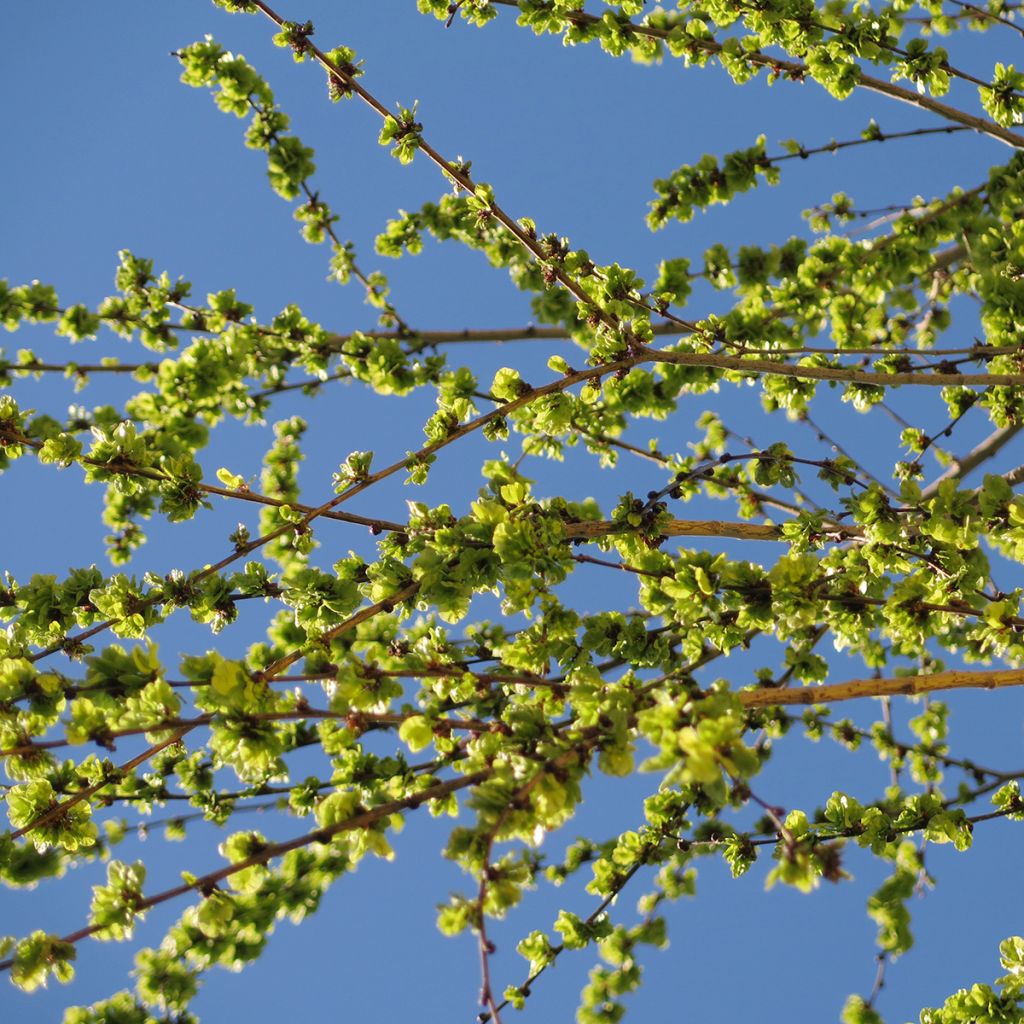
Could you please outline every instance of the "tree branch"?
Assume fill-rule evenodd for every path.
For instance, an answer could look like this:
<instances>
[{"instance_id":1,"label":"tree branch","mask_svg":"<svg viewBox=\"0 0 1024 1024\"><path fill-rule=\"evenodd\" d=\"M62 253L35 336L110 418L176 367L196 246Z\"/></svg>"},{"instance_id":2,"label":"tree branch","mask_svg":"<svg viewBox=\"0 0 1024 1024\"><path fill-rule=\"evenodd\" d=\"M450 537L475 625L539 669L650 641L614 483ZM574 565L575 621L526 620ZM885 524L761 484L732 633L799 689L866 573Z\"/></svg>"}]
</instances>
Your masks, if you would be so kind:
<instances>
[{"instance_id":1,"label":"tree branch","mask_svg":"<svg viewBox=\"0 0 1024 1024\"><path fill-rule=\"evenodd\" d=\"M708 353L655 350L645 346L638 347L646 361L715 368L730 371L782 376L802 379L867 384L883 387L894 387L911 385L944 387L953 386L1024 386L1024 374L965 374L941 372L906 372L886 373L849 368L794 365L774 360L718 355Z\"/></svg>"},{"instance_id":2,"label":"tree branch","mask_svg":"<svg viewBox=\"0 0 1024 1024\"><path fill-rule=\"evenodd\" d=\"M1024 421L999 428L981 442L965 456L955 459L942 474L922 490L922 499L930 499L937 493L940 486L945 480L960 479L995 455L1024 428Z\"/></svg>"},{"instance_id":3,"label":"tree branch","mask_svg":"<svg viewBox=\"0 0 1024 1024\"><path fill-rule=\"evenodd\" d=\"M1014 148L1024 148L1024 137L991 121L965 112L938 101L933 98L868 75L858 68L857 79L861 87L933 113L949 121L964 125ZM742 50L742 57L752 64L782 73L787 77L797 81L813 78L806 64L774 57L757 50ZM630 30L639 35L665 42L669 39L670 31L630 22ZM601 20L597 17L586 12L565 10L559 12L566 20L579 25L590 25ZM712 55L718 55L724 49L723 45L711 39L693 38L692 43L695 48ZM496 5L519 8L518 0L490 0Z\"/></svg>"},{"instance_id":4,"label":"tree branch","mask_svg":"<svg viewBox=\"0 0 1024 1024\"><path fill-rule=\"evenodd\" d=\"M270 844L261 852L185 883L140 900L134 906L135 913L139 914L155 906L194 891L200 893L207 891L220 882L248 868L265 864L291 851L315 843L327 843L335 836L344 832L367 827L391 815L416 808L429 801L443 797L485 780L491 773L488 769L470 775L446 781L404 798L383 804L355 815L345 820L283 842ZM102 930L105 925L95 924L81 929L63 937L62 942L74 944ZM15 964L13 957L0 962L0 972L10 969Z\"/></svg>"},{"instance_id":5,"label":"tree branch","mask_svg":"<svg viewBox=\"0 0 1024 1024\"><path fill-rule=\"evenodd\" d=\"M1024 685L1024 669L984 671L953 670L925 675L914 675L885 679L868 678L833 684L786 690L747 690L737 693L737 697L745 707L764 707L780 705L805 705L838 702L865 697L879 697L889 695L916 695L954 689L995 689Z\"/></svg>"}]
</instances>

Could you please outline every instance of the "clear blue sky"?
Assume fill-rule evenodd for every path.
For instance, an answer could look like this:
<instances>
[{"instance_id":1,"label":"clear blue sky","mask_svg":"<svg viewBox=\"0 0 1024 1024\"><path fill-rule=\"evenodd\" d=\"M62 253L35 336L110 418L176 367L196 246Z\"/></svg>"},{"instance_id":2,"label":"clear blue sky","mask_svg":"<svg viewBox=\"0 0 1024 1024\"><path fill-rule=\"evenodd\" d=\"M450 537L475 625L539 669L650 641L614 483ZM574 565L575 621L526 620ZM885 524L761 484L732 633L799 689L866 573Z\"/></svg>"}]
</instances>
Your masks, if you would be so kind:
<instances>
[{"instance_id":1,"label":"clear blue sky","mask_svg":"<svg viewBox=\"0 0 1024 1024\"><path fill-rule=\"evenodd\" d=\"M333 330L371 328L375 319L358 290L325 283L327 251L301 242L289 206L267 188L262 157L242 146L242 123L217 111L207 94L178 84L179 68L167 52L210 33L227 48L244 53L270 81L297 134L318 152L316 185L342 218L339 233L354 240L363 266L386 270L402 317L416 328L506 327L529 322L528 301L480 257L449 245L388 265L371 250L388 217L441 196L447 186L422 158L404 169L376 144L377 117L358 104L329 105L322 73L270 45L271 27L264 19L225 15L205 0L155 4L109 0L101 5L7 3L0 45L0 81L6 101L0 180L0 271L13 285L37 278L55 285L62 301L94 304L111 292L117 250L126 247L193 281L196 295L232 286L266 318L292 301ZM642 223L653 180L685 162L749 145L763 131L771 144L792 136L810 146L856 135L873 115L887 131L932 125L925 116L881 98L859 97L838 105L814 85L734 86L720 70L685 71L679 62L646 68L516 30L507 10L488 29L451 28L416 13L414 0L282 0L285 16L315 21L320 46L349 45L366 61L366 84L387 103L418 100L427 138L446 155L472 158L475 178L492 183L503 207L588 249L595 260L632 266L650 280L660 258L699 255L713 242L769 244L805 230L799 211L844 189L867 208L974 185L1009 151L972 135L889 144L786 166L783 184L653 236ZM393 865L366 863L330 891L319 914L299 928L282 923L262 960L240 976L212 971L194 1007L204 1020L276 1024L287 1014L322 1021L472 1021L479 984L474 940L443 940L434 929L434 905L470 883L439 858L446 823L412 814ZM868 992L874 975L873 926L862 909L881 872L851 850L846 861L857 882L803 897L788 891L763 892L764 864L736 883L718 863L701 863L698 900L670 909L670 949L646 957L646 985L630 1003L632 1020L834 1020L848 991ZM1020 901L1007 899L1005 880L1020 861L1013 826L980 827L968 859L932 846L927 859L940 888L913 905L918 946L890 971L880 1010L889 1021L905 1020L961 985L996 976L996 942L1019 928ZM0 565L20 578L103 560L99 494L80 487L78 470L44 471L25 460L0 482ZM324 500L336 463L354 448L373 448L385 462L418 444L431 397L389 401L354 387L336 387L313 402L285 397L274 404L273 419L301 412L312 424L302 476L308 501ZM886 785L887 772L868 750L855 755L798 741L768 767L759 788L780 804L812 808L839 787L868 800ZM50 1024L68 1003L88 1003L127 985L133 947L156 942L183 904L154 913L134 944L82 944L75 984L27 997L0 984L0 1019ZM89 867L31 893L0 891L0 932L71 931L83 922L98 869ZM957 751L1013 769L1021 744L1019 698L980 694L958 699ZM222 508L174 532L157 522L132 571L193 568L221 551L238 512ZM479 487L480 442L442 455L428 487L411 495L397 485L376 488L356 510L400 517L407 497L465 508ZM541 492L610 499L662 483L652 468L625 466L614 476L579 458L532 468ZM579 887L539 891L495 933L499 986L526 976L514 943L533 928L549 928L560 905L586 916L594 903ZM602 837L641 823L639 801L655 780L594 781L579 819L550 844L555 851L578 833ZM185 846L125 843L117 856L150 860L150 885L170 885L182 868L201 870L217 863L215 831L196 828ZM569 1021L591 957L567 956L537 985L523 1020ZM856 454L883 469L897 457L894 436L844 407L822 404L822 417ZM128 393L129 382L96 382L77 398L63 380L19 383L18 401L59 415L68 403L98 404ZM226 423L201 462L255 475L269 432ZM810 432L761 418L755 394L730 390L714 401L731 426L808 448ZM542 377L549 348L525 344L453 352L487 380L500 364ZM685 449L703 405L690 398L673 419L652 429L667 449ZM207 631L175 619L158 636L166 656L212 646ZM984 76L1006 53L1004 40L991 35L970 38L963 63ZM580 578L580 601L591 610L629 600L617 580ZM2 339L10 351L31 345L41 357L69 358L66 341L37 330ZM225 654L236 655L261 634L258 615L217 641ZM364 536L325 533L325 561L366 544ZM911 408L926 429L944 422L935 404ZM278 837L296 834L301 824L260 820L257 826ZM106 336L95 354L139 355ZM750 659L727 665L738 686L748 681ZM629 916L643 882L625 892L619 909ZM958 438L964 448L985 430L980 418Z\"/></svg>"}]
</instances>

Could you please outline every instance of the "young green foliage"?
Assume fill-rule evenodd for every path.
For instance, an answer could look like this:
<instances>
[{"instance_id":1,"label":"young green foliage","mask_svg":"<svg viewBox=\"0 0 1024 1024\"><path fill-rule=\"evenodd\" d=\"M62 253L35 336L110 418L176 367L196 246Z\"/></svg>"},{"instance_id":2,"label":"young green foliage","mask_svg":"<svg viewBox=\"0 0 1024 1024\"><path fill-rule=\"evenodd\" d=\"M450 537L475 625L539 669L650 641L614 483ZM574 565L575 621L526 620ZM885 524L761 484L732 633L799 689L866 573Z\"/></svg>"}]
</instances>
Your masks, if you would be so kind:
<instances>
[{"instance_id":1,"label":"young green foliage","mask_svg":"<svg viewBox=\"0 0 1024 1024\"><path fill-rule=\"evenodd\" d=\"M567 953L599 956L578 1001L579 1024L619 1021L674 924L672 903L697 894L697 858L721 857L730 875L807 894L852 880L872 860L883 870L864 908L877 931L878 982L835 1003L847 1024L881 1022L883 977L916 942L911 898L930 883L928 845L945 845L971 864L975 828L1013 830L1024 818L1018 771L952 753L957 709L933 692L1024 684L1022 589L1012 585L1024 560L1024 473L994 460L1024 425L1024 136L1024 75L1002 62L985 78L957 66L958 32L1020 30L1016 6L889 8L716 0L651 7L636 0L418 0L419 11L448 26L483 27L496 19L645 65L666 59L695 70L716 62L741 86L755 78L816 83L830 103L860 93L906 102L940 123L808 144L791 139L702 156L700 140L680 139L677 168L654 180L647 224L668 239L653 269L596 261L577 242L504 209L501 188L475 180L471 161L439 152L417 106L386 104L388 67L366 67L349 45L320 48L317 27L258 2L214 1L219 9L264 18L274 44L327 77L327 104L349 98L379 120L377 141L413 173L435 170L442 196L384 224L375 249L390 260L426 253L425 239L462 244L508 275L538 323L517 329L409 326L380 271L366 272L335 229L341 217L311 184L318 165L259 71L210 36L176 50L182 80L246 123L245 146L264 153L270 188L291 203L306 242L329 245L331 279L359 283L378 321L374 329L316 322L295 303L268 317L235 286L192 299L191 284L122 249L110 297L65 306L50 283L0 283L0 320L9 332L52 326L59 344L102 348L100 357L51 362L27 348L0 358L0 464L13 506L23 465L100 486L109 563L84 552L78 568L0 580L0 752L7 831L0 836L0 881L49 893L79 863L106 860L85 924L0 938L0 967L23 992L71 979L78 942L129 941L149 910L180 898L186 905L157 946L137 951L134 989L67 1012L64 1024L192 1024L202 973L256 962L280 919L300 923L367 855L402 864L404 821L422 806L446 825L444 853L469 880L437 912L442 934L474 933L482 969L480 1021L496 1021L541 993L540 977ZM955 131L962 145L995 141L1012 148L978 183L865 211L847 193L822 188L797 235L746 245L718 241L695 252L670 227L719 206L764 202L784 163ZM999 946L1004 975L921 1012L925 1024L1022 1019L1024 938ZM842 757L881 759L888 775L843 793L809 770L810 799L770 769L775 748L831 739ZM630 827L564 844L582 803L641 770L652 776ZM499 984L490 926L529 918L537 889L580 876L575 894L517 943L526 974ZM148 881L146 863L111 858L133 829L184 843L181 881ZM308 399L337 391L342 381L379 396L380 421L332 420ZM106 405L47 408L46 374L108 384ZM465 486L440 500L418 490L396 505L395 486L430 484L432 466L455 459ZM212 638L171 658L156 643L184 609ZM223 829L219 866L192 873L191 821ZM519 339L545 342L544 360L455 348ZM591 498L567 471L553 494L545 459L602 471ZM390 445L396 400L425 393L402 445ZM181 540L170 567L143 550L148 524ZM871 418L873 452L832 425L849 412ZM224 445L245 426L264 437L262 459ZM245 827L246 810L283 818L282 830ZM959 457L962 421L991 431ZM328 477L309 438L332 431ZM134 338L157 359L121 362ZM227 465L210 468L206 449L218 440ZM857 710L830 718L829 703L857 700ZM620 896L644 885L634 915ZM303 416L278 398L303 398Z\"/></svg>"}]
</instances>

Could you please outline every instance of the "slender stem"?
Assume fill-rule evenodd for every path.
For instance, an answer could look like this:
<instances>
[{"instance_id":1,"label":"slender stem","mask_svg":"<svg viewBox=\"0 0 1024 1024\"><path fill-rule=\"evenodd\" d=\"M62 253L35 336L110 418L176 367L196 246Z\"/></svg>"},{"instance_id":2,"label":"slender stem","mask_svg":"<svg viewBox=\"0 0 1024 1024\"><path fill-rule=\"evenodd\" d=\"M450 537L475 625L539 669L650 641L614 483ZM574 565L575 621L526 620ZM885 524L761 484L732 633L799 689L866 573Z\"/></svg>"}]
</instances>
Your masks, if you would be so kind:
<instances>
[{"instance_id":1,"label":"slender stem","mask_svg":"<svg viewBox=\"0 0 1024 1024\"><path fill-rule=\"evenodd\" d=\"M83 375L99 373L111 373L116 374L133 373L143 370L156 373L160 364L153 362L130 364L82 364L73 362L63 363L48 363L36 360L13 363L0 360L0 373L33 373L54 372L71 375Z\"/></svg>"},{"instance_id":2,"label":"slender stem","mask_svg":"<svg viewBox=\"0 0 1024 1024\"><path fill-rule=\"evenodd\" d=\"M856 81L861 87L933 113L949 121L964 125L1014 148L1024 148L1024 137L989 120L965 112L938 101L933 98L868 75L858 68ZM813 78L807 65L799 62L779 59L757 50L742 50L743 59L756 66L768 68L792 80L802 82L808 78ZM666 41L671 31L644 24L630 23L630 30L640 36ZM596 16L580 11L561 11L561 16L576 25L590 25L601 20ZM724 46L712 39L692 38L694 48L713 55L723 52ZM496 6L519 7L518 0L491 0Z\"/></svg>"},{"instance_id":3,"label":"slender stem","mask_svg":"<svg viewBox=\"0 0 1024 1024\"><path fill-rule=\"evenodd\" d=\"M382 611L390 611L398 604L414 596L420 589L419 582L412 582L389 597L377 602L362 609L342 622L323 633L319 639L322 644L328 644L330 640L356 627ZM269 680L282 672L304 656L304 649L296 649L289 654L279 658L259 674L263 680Z\"/></svg>"},{"instance_id":4,"label":"slender stem","mask_svg":"<svg viewBox=\"0 0 1024 1024\"><path fill-rule=\"evenodd\" d=\"M9 834L8 838L12 840L20 838L33 830L50 824L64 817L71 808L86 800L113 781L108 778L82 790L66 800L58 803L38 816L25 826ZM117 777L121 777L148 760L164 749L178 742L196 726L187 725L178 729L169 737L153 745L120 766L116 770Z\"/></svg>"},{"instance_id":5,"label":"slender stem","mask_svg":"<svg viewBox=\"0 0 1024 1024\"><path fill-rule=\"evenodd\" d=\"M965 11L965 15L979 20L989 20L1009 28L1024 37L1024 28L1018 25L1009 19L995 14L981 7L959 0L946 0ZM1007 10L1018 9L1018 5L1005 4L1002 9Z\"/></svg>"},{"instance_id":6,"label":"slender stem","mask_svg":"<svg viewBox=\"0 0 1024 1024\"><path fill-rule=\"evenodd\" d=\"M248 868L262 865L291 851L316 843L326 844L335 836L345 832L368 827L391 815L414 809L432 800L438 799L483 781L491 774L489 770L481 770L473 774L439 783L424 790L361 812L345 820L283 842L268 844L261 852L195 879L138 901L133 908L137 914L175 898L193 892L201 893L209 890L220 882ZM104 926L98 923L64 936L62 942L74 944L100 931ZM0 961L0 971L9 970L14 964L14 957Z\"/></svg>"},{"instance_id":7,"label":"slender stem","mask_svg":"<svg viewBox=\"0 0 1024 1024\"><path fill-rule=\"evenodd\" d=\"M867 384L884 387L896 387L909 385L942 387L955 386L1024 386L1024 374L966 374L939 372L905 372L887 373L835 367L799 366L773 360L720 355L705 353L656 350L641 345L640 350L646 361L715 368L731 371L781 376L803 379Z\"/></svg>"},{"instance_id":8,"label":"slender stem","mask_svg":"<svg viewBox=\"0 0 1024 1024\"><path fill-rule=\"evenodd\" d=\"M248 485L238 488L226 488L201 482L190 482L190 486L206 494L274 507L288 506L301 512L308 513L313 511L313 506L277 499L249 489ZM174 477L158 469L130 464L106 463L83 455L74 460L83 465L95 467L111 473L142 477L156 481L174 483ZM321 517L388 532L404 532L409 528L406 524L341 512L323 512ZM0 439L25 446L37 451L43 449L43 443L12 430L0 428Z\"/></svg>"},{"instance_id":9,"label":"slender stem","mask_svg":"<svg viewBox=\"0 0 1024 1024\"><path fill-rule=\"evenodd\" d=\"M304 706L295 710L270 712L248 712L241 716L246 722L273 722L319 720L338 720L351 721L361 726L399 726L413 714L354 712L339 712ZM104 745L115 739L175 729L190 730L215 723L225 717L211 712L191 719L175 718L151 723L145 726L107 732L101 737ZM478 733L493 731L492 723L470 718L432 718L430 723L449 732L462 729ZM70 739L31 743L0 750L0 757L24 755L75 744ZM41 821L30 827L38 827ZM109 780L99 786L109 784Z\"/></svg>"},{"instance_id":10,"label":"slender stem","mask_svg":"<svg viewBox=\"0 0 1024 1024\"><path fill-rule=\"evenodd\" d=\"M916 129L889 133L878 132L866 138L859 138L841 141L835 141L813 148L801 148L796 152L764 157L766 162L774 164L795 159L806 159L812 156L827 153L834 153L844 149L874 143L938 134L950 134L972 130L964 125L946 125L937 127Z\"/></svg>"},{"instance_id":11,"label":"slender stem","mask_svg":"<svg viewBox=\"0 0 1024 1024\"><path fill-rule=\"evenodd\" d=\"M378 291L376 286L358 265L354 257L350 253L349 264L352 273L363 286L368 299L373 298L381 302L384 311L398 327L400 332L407 337L411 330L393 305ZM324 231L337 251L345 252L346 248L336 234L330 218L324 218L320 223ZM319 201L318 193L314 193L310 187L308 178L302 180L299 185L311 208L324 209ZM250 94L248 101L251 108L259 115L266 117L267 111ZM279 145L280 137L278 132L272 130L267 133L268 139Z\"/></svg>"}]
</instances>

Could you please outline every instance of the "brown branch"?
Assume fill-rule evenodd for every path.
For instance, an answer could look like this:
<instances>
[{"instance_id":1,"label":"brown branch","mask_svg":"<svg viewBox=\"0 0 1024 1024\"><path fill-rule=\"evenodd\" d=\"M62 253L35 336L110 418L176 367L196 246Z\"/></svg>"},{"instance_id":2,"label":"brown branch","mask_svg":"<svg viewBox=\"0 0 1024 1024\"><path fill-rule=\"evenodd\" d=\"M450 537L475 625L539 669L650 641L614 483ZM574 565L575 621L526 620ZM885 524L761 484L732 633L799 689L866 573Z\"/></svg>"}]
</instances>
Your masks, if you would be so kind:
<instances>
[{"instance_id":1,"label":"brown branch","mask_svg":"<svg viewBox=\"0 0 1024 1024\"><path fill-rule=\"evenodd\" d=\"M419 342L412 350L413 352L443 344L480 343L498 343L541 340L571 340L574 332L564 327L551 326L541 327L532 325L510 328L468 328L460 330L448 330L418 331L408 335L402 335L397 332L374 331L358 332L361 336L373 339L396 339L404 336L407 340ZM674 336L690 332L674 323L669 322L652 325L654 335ZM339 347L356 335L331 335L328 340L329 344ZM586 332L586 325L581 323L575 333Z\"/></svg>"},{"instance_id":2,"label":"brown branch","mask_svg":"<svg viewBox=\"0 0 1024 1024\"><path fill-rule=\"evenodd\" d=\"M599 306L584 288L559 266L548 261L538 240L494 201L487 206L489 214L509 232L540 263L549 267L552 275L565 289L579 301L594 307ZM383 119L393 118L392 113L354 77L342 68L307 37L304 41L304 52L315 59L330 77L344 84L346 89L357 96ZM471 195L476 193L476 185L461 164L447 160L422 137L417 137L417 148L459 188ZM252 4L280 29L285 28L286 20L262 0L252 0ZM598 315L607 326L615 326L614 320L603 312Z\"/></svg>"},{"instance_id":3,"label":"brown branch","mask_svg":"<svg viewBox=\"0 0 1024 1024\"><path fill-rule=\"evenodd\" d=\"M419 591L420 586L419 582L411 582L391 596L366 607L325 632L317 640L325 646L334 638L366 621L382 611L391 611L396 605L413 596ZM298 649L276 660L259 674L259 678L266 681L279 674L304 656L304 650Z\"/></svg>"},{"instance_id":4,"label":"brown branch","mask_svg":"<svg viewBox=\"0 0 1024 1024\"><path fill-rule=\"evenodd\" d=\"M488 343L499 344L523 341L556 340L572 340L573 334L588 331L587 325L581 324L575 330L563 327L538 327L531 325L505 329L469 328L458 330L419 331L408 336L396 331L369 331L332 335L327 339L332 351L341 351L344 344L354 337L360 336L376 340L406 340L413 343L408 350L411 355L433 346L467 343ZM934 356L975 355L979 359L1022 352L1022 345L988 346L975 344L970 346L917 350L904 347L838 347L809 346L778 348L745 348L736 345L736 350L765 355L823 354L838 356L868 355L873 356L904 355L926 357ZM651 325L654 336L680 336L694 333L692 327L671 321ZM934 269L941 269L965 254L964 246L956 245L936 254Z\"/></svg>"},{"instance_id":5,"label":"brown branch","mask_svg":"<svg viewBox=\"0 0 1024 1024\"><path fill-rule=\"evenodd\" d=\"M827 445L833 453L846 459L855 466L858 472L870 482L874 483L894 500L899 500L899 494L883 481L881 481L848 452L840 442L831 436L804 410L798 418L798 421L806 425L813 431L820 442Z\"/></svg>"},{"instance_id":6,"label":"brown branch","mask_svg":"<svg viewBox=\"0 0 1024 1024\"><path fill-rule=\"evenodd\" d=\"M319 720L335 720L356 721L362 725L394 727L400 725L415 714L355 712L351 711L339 712L310 707L301 707L294 710L269 712L245 712L237 716L247 722L269 722ZM208 713L189 719L173 718L138 727L105 732L94 741L105 746L114 740L149 733L174 729L190 731L196 728L212 724L231 716L215 713ZM0 750L0 757L31 755L38 752L78 744L75 740L63 739L29 743ZM440 718L430 722L448 732L461 729L478 733L492 731L496 725L478 719ZM111 779L99 786L111 784ZM46 822L36 822L31 828ZM154 751L147 751L147 756L151 756Z\"/></svg>"},{"instance_id":7,"label":"brown branch","mask_svg":"<svg viewBox=\"0 0 1024 1024\"><path fill-rule=\"evenodd\" d=\"M891 695L881 697L885 732L882 738L888 744L895 759L902 759L913 753L935 760L945 766L958 769L976 778L988 776L997 784L1020 777L1020 773L1001 771L983 766L972 760L952 756L945 752L942 746L921 741L914 743L905 743L897 741L893 733L891 718ZM805 712L800 716L786 716L793 725L813 721L825 731L831 730L841 742L848 737L854 736L871 743L878 743L879 737L870 730L859 727L848 721L834 723L829 718L827 709L819 712Z\"/></svg>"},{"instance_id":8,"label":"brown branch","mask_svg":"<svg viewBox=\"0 0 1024 1024\"><path fill-rule=\"evenodd\" d=\"M331 218L325 217L317 223L330 240L334 248L334 252L347 252L349 257L348 265L352 273L363 286L368 303L376 300L380 303L380 307L404 335L411 333L411 329L385 295L378 291L377 287L359 266L355 259L354 254L348 251L335 232ZM310 209L319 210L326 208L319 200L319 193L312 190L309 185L309 179L305 178L299 184ZM251 94L247 98L250 106L258 116L266 118L267 110L256 101ZM280 133L272 128L267 134L267 138L276 144L280 143ZM268 119L264 124L273 125L273 119Z\"/></svg>"},{"instance_id":9,"label":"brown branch","mask_svg":"<svg viewBox=\"0 0 1024 1024\"><path fill-rule=\"evenodd\" d=\"M729 843L738 836L745 839L753 846L776 845L779 841L778 834L750 833L735 833L729 837L695 840L690 840L681 836L673 837L685 844L687 849L712 849ZM825 833L813 831L806 832L800 837L801 843L827 843L844 838L854 838L865 833L863 829L852 827ZM965 817L964 822L970 826L983 822L997 819L1020 813L1020 808L1015 805L991 812ZM908 835L924 830L928 825L927 820L905 825L893 825L890 832L894 835Z\"/></svg>"},{"instance_id":10,"label":"brown branch","mask_svg":"<svg viewBox=\"0 0 1024 1024\"><path fill-rule=\"evenodd\" d=\"M812 156L827 153L835 153L844 149L874 143L938 134L949 134L974 130L963 125L947 125L933 128L924 128L886 133L880 132L864 137L841 141L832 140L830 143L811 148L800 147L796 152L767 156L763 159L772 164L795 159L806 159Z\"/></svg>"},{"instance_id":11,"label":"brown branch","mask_svg":"<svg viewBox=\"0 0 1024 1024\"><path fill-rule=\"evenodd\" d=\"M206 494L279 508L286 506L304 513L313 512L313 506L277 499L252 490L246 485L240 488L226 488L201 482L190 481L188 485ZM74 460L78 464L97 468L107 472L123 475L137 476L159 482L176 483L176 478L155 468L129 464L106 463L83 455ZM399 523L342 512L323 512L321 517L363 526L381 531L404 532L408 526ZM43 449L43 443L9 429L0 428L0 440L7 440L37 450Z\"/></svg>"},{"instance_id":12,"label":"brown branch","mask_svg":"<svg viewBox=\"0 0 1024 1024\"><path fill-rule=\"evenodd\" d=\"M368 679L385 678L439 678L471 676L483 687L492 683L541 687L559 687L560 681L547 680L528 673L520 674L474 671L470 666L480 660L497 660L497 655L487 659L464 660L442 665L432 664L421 668L397 669L383 669L363 663L351 667ZM289 675L278 675L266 682L282 683L314 682L338 679L339 666L333 665L330 671ZM71 682L62 686L61 695L66 698L123 688L119 681L115 680L105 684L81 685ZM173 689L201 689L213 684L189 680L168 679L164 681ZM9 699L9 703L32 699L30 693ZM48 741L35 746L44 747L51 745Z\"/></svg>"},{"instance_id":13,"label":"brown branch","mask_svg":"<svg viewBox=\"0 0 1024 1024\"><path fill-rule=\"evenodd\" d=\"M812 346L756 347L731 343L730 348L733 352L763 356L788 356L808 354L823 354L837 357L858 355L874 357L893 356L903 356L920 358L956 356L970 356L970 360L959 360L975 362L989 359L999 355L1023 355L1024 349L1021 345L1001 346L982 346L978 345L944 348L913 349L906 347L834 347Z\"/></svg>"},{"instance_id":14,"label":"brown branch","mask_svg":"<svg viewBox=\"0 0 1024 1024\"><path fill-rule=\"evenodd\" d=\"M0 360L0 373L15 373L19 372L32 373L54 372L82 376L93 373L133 373L143 370L150 372L156 372L161 364L152 362L131 364L82 364L71 362L65 363L48 363L36 360L25 362L12 363Z\"/></svg>"},{"instance_id":15,"label":"brown branch","mask_svg":"<svg viewBox=\"0 0 1024 1024\"><path fill-rule=\"evenodd\" d=\"M642 356L631 356L590 369L574 372L539 388L526 388L521 396L452 430L445 439L427 444L412 454L348 487L340 494L319 506L312 508L298 521L286 523L263 535L243 544L236 544L234 552L192 574L188 582L195 584L218 573L224 568L286 533L306 529L313 520L324 515L384 479L425 459L471 433L540 397L560 392L576 384L628 369L644 361ZM35 662L65 648L68 644L77 644L102 632L120 620L110 619L74 636L67 637L34 654L29 660ZM161 596L140 603L139 609L165 603Z\"/></svg>"},{"instance_id":16,"label":"brown branch","mask_svg":"<svg viewBox=\"0 0 1024 1024\"><path fill-rule=\"evenodd\" d=\"M1024 36L1024 28L1007 18L995 14L983 8L961 0L947 0L951 3L961 8L963 13L953 16L959 18L972 18L976 20L989 20L1008 28ZM1004 4L1002 10L1011 10L1018 9L1018 5Z\"/></svg>"},{"instance_id":17,"label":"brown branch","mask_svg":"<svg viewBox=\"0 0 1024 1024\"><path fill-rule=\"evenodd\" d=\"M657 350L644 346L639 346L645 361L723 369L727 371L781 376L802 379L867 384L884 387L894 387L910 385L939 386L1024 386L1024 374L968 374L933 372L908 372L886 373L841 367L827 367L794 365L774 360L717 355L709 353Z\"/></svg>"},{"instance_id":18,"label":"brown branch","mask_svg":"<svg viewBox=\"0 0 1024 1024\"><path fill-rule=\"evenodd\" d=\"M134 906L136 914L193 891L201 893L243 870L264 864L293 850L315 843L326 843L335 836L347 831L368 827L391 815L416 808L429 801L440 798L485 780L491 773L489 769L437 784L427 789L398 800L391 801L355 815L345 820L283 842L269 844L259 853L197 878L193 881L168 889L139 901ZM62 942L74 944L100 931L105 926L95 923L63 937ZM8 970L16 963L13 957L0 962L0 971Z\"/></svg>"},{"instance_id":19,"label":"brown branch","mask_svg":"<svg viewBox=\"0 0 1024 1024\"><path fill-rule=\"evenodd\" d=\"M584 920L585 925L593 925L598 919L616 900L624 888L649 861L653 848L645 846L634 859L630 867L621 872L610 886L610 891ZM556 960L566 949L565 944L561 943L550 948L550 959L518 986L520 992L528 996L532 985L548 968L554 966ZM499 1011L509 1005L509 999L504 999L495 1009ZM481 1024L487 1024L488 1017L482 1017ZM669 826L665 824L662 828L664 834Z\"/></svg>"},{"instance_id":20,"label":"brown branch","mask_svg":"<svg viewBox=\"0 0 1024 1024\"><path fill-rule=\"evenodd\" d=\"M27 825L9 834L8 838L13 840L21 837L35 829L48 825L61 818L74 806L87 799L114 781L113 779L107 779L88 787L66 800L55 805L40 815ZM189 725L179 729L170 737L149 747L116 769L117 776L120 777L133 770L167 747L176 743L196 726Z\"/></svg>"},{"instance_id":21,"label":"brown branch","mask_svg":"<svg viewBox=\"0 0 1024 1024\"><path fill-rule=\"evenodd\" d=\"M858 68L857 81L861 87L933 113L949 121L964 125L1015 148L1024 148L1024 137L983 118L965 112L938 101L933 98L868 75ZM801 83L807 78L813 78L807 65L799 62L780 59L757 50L742 50L742 57L753 65L766 68ZM630 22L630 30L640 36L667 41L671 31ZM562 16L568 21L578 25L589 25L601 20L597 17L582 11L561 11ZM724 46L712 39L692 38L692 46L714 56L723 52ZM518 8L518 0L491 0L496 5Z\"/></svg>"},{"instance_id":22,"label":"brown branch","mask_svg":"<svg viewBox=\"0 0 1024 1024\"><path fill-rule=\"evenodd\" d=\"M494 824L487 833L477 896L478 934L482 981L480 1002L488 1013L479 1015L482 1022L492 1020L497 1024L501 1024L500 1011L506 1004L497 1005L490 977L490 956L496 949L487 934L484 908L490 877L493 848L501 830L514 810L521 806L534 787L547 775L588 756L594 740L584 744L582 751L572 749L562 754L550 764L546 764L524 783L508 801Z\"/></svg>"}]
</instances>

